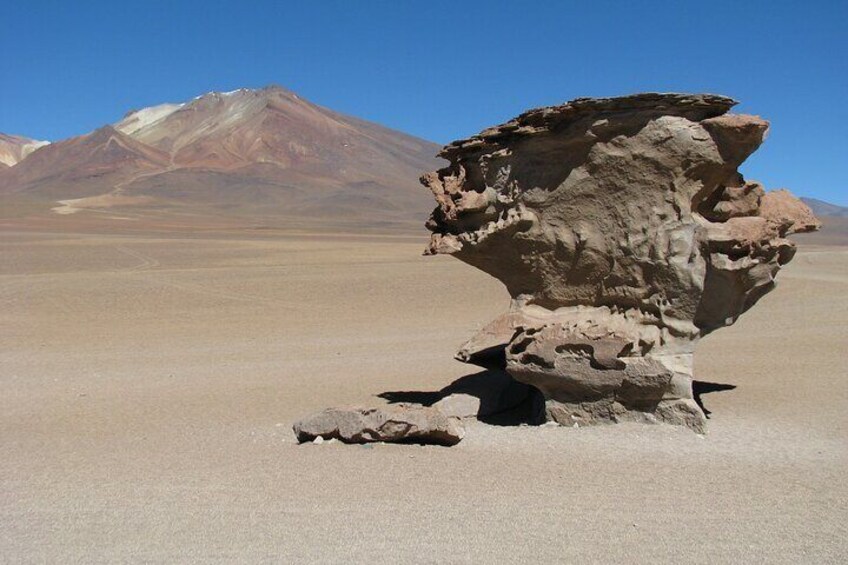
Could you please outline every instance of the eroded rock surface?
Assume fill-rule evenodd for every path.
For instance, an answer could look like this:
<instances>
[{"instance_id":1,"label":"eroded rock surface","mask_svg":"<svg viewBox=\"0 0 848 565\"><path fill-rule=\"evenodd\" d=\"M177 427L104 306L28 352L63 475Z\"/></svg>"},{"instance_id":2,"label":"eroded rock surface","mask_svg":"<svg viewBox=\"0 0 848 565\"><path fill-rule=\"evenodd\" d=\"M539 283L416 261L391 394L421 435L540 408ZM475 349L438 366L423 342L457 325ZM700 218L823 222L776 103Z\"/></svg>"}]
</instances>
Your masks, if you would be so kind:
<instances>
[{"instance_id":1,"label":"eroded rock surface","mask_svg":"<svg viewBox=\"0 0 848 565\"><path fill-rule=\"evenodd\" d=\"M299 442L311 441L320 436L325 440L337 439L347 443L396 442L425 443L443 445L456 445L464 436L464 426L460 419L448 416L434 408L403 404L395 404L386 406L367 408L332 408L312 415L294 424L293 430Z\"/></svg>"},{"instance_id":2,"label":"eroded rock surface","mask_svg":"<svg viewBox=\"0 0 848 565\"><path fill-rule=\"evenodd\" d=\"M427 253L448 253L502 280L513 298L509 312L487 326L458 352L459 359L489 367L497 359L517 380L538 387L546 397L546 418L565 424L623 421L665 421L704 431L704 416L692 396L692 354L699 338L734 321L774 286L775 273L794 256L795 248L786 235L818 229L819 223L806 206L786 191L767 192L758 182L745 180L736 168L761 145L770 124L757 116L728 114L735 100L710 94L641 94L617 98L579 99L560 106L531 110L508 122L447 146L440 153L451 165L421 178L439 203L426 226L433 232Z\"/></svg>"}]
</instances>

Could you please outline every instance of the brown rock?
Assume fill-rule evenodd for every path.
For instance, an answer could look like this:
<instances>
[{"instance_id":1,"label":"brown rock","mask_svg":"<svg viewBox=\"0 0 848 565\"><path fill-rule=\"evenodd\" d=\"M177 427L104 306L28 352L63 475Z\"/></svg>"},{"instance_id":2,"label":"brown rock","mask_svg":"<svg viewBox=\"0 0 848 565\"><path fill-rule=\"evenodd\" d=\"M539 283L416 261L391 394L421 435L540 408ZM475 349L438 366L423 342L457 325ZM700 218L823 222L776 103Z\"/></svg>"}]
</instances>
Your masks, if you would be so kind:
<instances>
[{"instance_id":1,"label":"brown rock","mask_svg":"<svg viewBox=\"0 0 848 565\"><path fill-rule=\"evenodd\" d=\"M811 232L820 229L821 223L814 215L808 206L795 197L788 191L784 189L769 192L764 196L759 211L759 215L764 218L771 224L776 226L780 235L784 236L789 234Z\"/></svg>"},{"instance_id":2,"label":"brown rock","mask_svg":"<svg viewBox=\"0 0 848 565\"><path fill-rule=\"evenodd\" d=\"M761 200L765 193L764 189L760 183L749 181L738 187L728 186L722 190L718 190L713 194L719 199L711 208L707 205L701 205L702 214L712 222L721 222L736 217L755 216L760 207Z\"/></svg>"},{"instance_id":3,"label":"brown rock","mask_svg":"<svg viewBox=\"0 0 848 565\"><path fill-rule=\"evenodd\" d=\"M464 437L464 426L459 418L449 417L434 408L402 404L369 408L332 408L317 413L295 423L293 430L299 442L312 441L319 436L326 440L335 438L347 443L396 442L420 443L454 446Z\"/></svg>"},{"instance_id":4,"label":"brown rock","mask_svg":"<svg viewBox=\"0 0 848 565\"><path fill-rule=\"evenodd\" d=\"M818 223L806 206L785 191L766 193L759 183L744 180L736 169L763 141L769 123L759 117L726 113L736 102L726 97L704 94L642 94L618 98L579 99L560 106L532 110L507 123L445 147L441 154L451 165L421 178L439 203L426 226L433 232L427 253L448 253L502 280L513 298L511 309L463 346L457 358L486 366L494 359L505 358L505 367L517 380L533 385L545 394L547 418L566 424L620 421L666 421L703 431L704 416L692 399L692 356L699 337L731 323L774 286L775 272L792 258L795 249L786 234L817 229Z\"/></svg>"}]
</instances>

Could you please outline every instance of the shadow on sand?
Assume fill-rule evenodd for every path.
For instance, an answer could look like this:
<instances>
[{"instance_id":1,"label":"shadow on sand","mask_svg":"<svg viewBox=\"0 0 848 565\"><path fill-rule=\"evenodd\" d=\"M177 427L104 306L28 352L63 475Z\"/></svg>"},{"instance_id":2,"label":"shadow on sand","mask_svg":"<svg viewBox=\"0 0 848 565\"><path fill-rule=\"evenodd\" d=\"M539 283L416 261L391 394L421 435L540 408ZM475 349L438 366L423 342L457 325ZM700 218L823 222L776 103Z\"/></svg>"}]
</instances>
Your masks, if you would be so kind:
<instances>
[{"instance_id":1,"label":"shadow on sand","mask_svg":"<svg viewBox=\"0 0 848 565\"><path fill-rule=\"evenodd\" d=\"M504 386L504 379L512 379L504 371L497 369L489 369L475 373L466 375L438 391L389 391L376 395L390 403L407 403L430 406L453 394L464 394L476 397L481 401L477 419L488 424L503 426L536 425L543 423L544 401L540 392L535 388L512 381L508 386ZM708 419L712 412L705 407L702 396L706 394L737 389L736 385L698 381L693 381L693 397Z\"/></svg>"},{"instance_id":2,"label":"shadow on sand","mask_svg":"<svg viewBox=\"0 0 848 565\"><path fill-rule=\"evenodd\" d=\"M464 394L478 398L481 404L476 419L489 424L503 426L536 425L543 423L539 419L540 408L544 405L538 389L514 381L505 371L498 369L489 369L466 375L438 391L390 391L376 395L390 403L409 403L430 406L453 394Z\"/></svg>"},{"instance_id":3,"label":"shadow on sand","mask_svg":"<svg viewBox=\"0 0 848 565\"><path fill-rule=\"evenodd\" d=\"M697 380L693 382L693 393L695 401L704 413L704 414L708 419L712 412L705 407L702 399L702 395L715 392L718 392L737 389L736 385L698 381Z\"/></svg>"}]
</instances>

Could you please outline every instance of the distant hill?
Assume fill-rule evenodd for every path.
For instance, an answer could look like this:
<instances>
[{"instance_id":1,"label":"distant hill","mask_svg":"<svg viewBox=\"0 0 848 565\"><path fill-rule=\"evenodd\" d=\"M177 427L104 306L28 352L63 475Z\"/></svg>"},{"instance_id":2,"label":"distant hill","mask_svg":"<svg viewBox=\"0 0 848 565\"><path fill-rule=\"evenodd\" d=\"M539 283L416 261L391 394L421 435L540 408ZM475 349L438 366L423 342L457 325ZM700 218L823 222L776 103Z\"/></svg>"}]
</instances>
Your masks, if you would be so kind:
<instances>
[{"instance_id":1,"label":"distant hill","mask_svg":"<svg viewBox=\"0 0 848 565\"><path fill-rule=\"evenodd\" d=\"M848 246L848 208L812 198L800 198L822 222L822 227L820 231L813 233L796 235L792 236L803 246L808 245L829 245Z\"/></svg>"},{"instance_id":2,"label":"distant hill","mask_svg":"<svg viewBox=\"0 0 848 565\"><path fill-rule=\"evenodd\" d=\"M848 218L848 207L833 204L813 198L802 197L801 200L812 210L815 215L820 216Z\"/></svg>"},{"instance_id":3,"label":"distant hill","mask_svg":"<svg viewBox=\"0 0 848 565\"><path fill-rule=\"evenodd\" d=\"M46 141L40 141L21 136L0 133L0 169L11 167L15 165L35 150L50 143Z\"/></svg>"},{"instance_id":4,"label":"distant hill","mask_svg":"<svg viewBox=\"0 0 848 565\"><path fill-rule=\"evenodd\" d=\"M40 222L86 218L146 221L174 224L182 222L193 225L217 224L291 228L329 227L337 228L421 226L432 206L431 196L417 183L420 175L439 166L436 144L312 104L283 87L273 86L258 90L243 89L225 93L212 92L181 104L165 104L130 112L120 121L82 136L49 144L0 171L0 200L5 218L27 218Z\"/></svg>"}]
</instances>

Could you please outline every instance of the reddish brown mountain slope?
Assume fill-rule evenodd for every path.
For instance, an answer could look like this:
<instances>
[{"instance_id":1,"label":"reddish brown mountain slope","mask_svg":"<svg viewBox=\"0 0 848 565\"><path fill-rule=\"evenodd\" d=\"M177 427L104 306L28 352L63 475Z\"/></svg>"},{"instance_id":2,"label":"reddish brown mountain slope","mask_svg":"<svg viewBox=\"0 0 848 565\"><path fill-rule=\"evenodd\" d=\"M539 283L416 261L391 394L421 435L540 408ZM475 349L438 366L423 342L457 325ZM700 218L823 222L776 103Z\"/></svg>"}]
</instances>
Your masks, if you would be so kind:
<instances>
[{"instance_id":1,"label":"reddish brown mountain slope","mask_svg":"<svg viewBox=\"0 0 848 565\"><path fill-rule=\"evenodd\" d=\"M118 188L121 183L135 178L141 174L158 172L169 165L169 157L167 153L146 145L117 131L112 126L106 126L89 134L54 143L39 150L0 176L0 186L5 196L16 193L55 200L63 198L78 198L102 194Z\"/></svg>"},{"instance_id":2,"label":"reddish brown mountain slope","mask_svg":"<svg viewBox=\"0 0 848 565\"><path fill-rule=\"evenodd\" d=\"M11 210L25 209L28 214L62 214L130 217L136 219L167 218L191 218L192 223L229 221L242 224L281 227L355 227L359 224L394 226L417 225L430 207L428 195L417 185L420 174L436 164L434 144L312 104L278 86L260 90L240 90L229 93L210 93L184 104L162 105L130 113L120 122L89 134L47 146L12 168L0 171L0 199L27 201L27 207L7 206Z\"/></svg>"}]
</instances>

